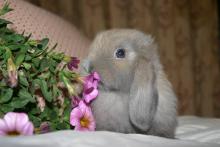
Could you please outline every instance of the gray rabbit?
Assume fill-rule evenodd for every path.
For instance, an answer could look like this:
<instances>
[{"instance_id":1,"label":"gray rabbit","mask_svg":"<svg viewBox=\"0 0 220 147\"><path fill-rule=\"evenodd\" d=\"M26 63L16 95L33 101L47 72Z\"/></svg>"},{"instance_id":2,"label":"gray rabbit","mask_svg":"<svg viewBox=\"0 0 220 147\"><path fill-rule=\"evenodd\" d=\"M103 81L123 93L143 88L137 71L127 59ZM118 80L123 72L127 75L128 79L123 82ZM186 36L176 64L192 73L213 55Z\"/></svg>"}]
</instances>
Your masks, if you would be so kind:
<instances>
[{"instance_id":1,"label":"gray rabbit","mask_svg":"<svg viewBox=\"0 0 220 147\"><path fill-rule=\"evenodd\" d=\"M175 130L177 123L176 115L177 100L170 83L167 79L159 59L156 45L151 37L139 31L130 29L115 29L99 33L91 45L89 54L87 60L87 68L91 71L97 71L101 77L101 83L99 87L99 95L97 99L92 102L92 108L96 121L96 130L103 130L114 131L124 133L139 133L174 138Z\"/></svg>"}]
</instances>

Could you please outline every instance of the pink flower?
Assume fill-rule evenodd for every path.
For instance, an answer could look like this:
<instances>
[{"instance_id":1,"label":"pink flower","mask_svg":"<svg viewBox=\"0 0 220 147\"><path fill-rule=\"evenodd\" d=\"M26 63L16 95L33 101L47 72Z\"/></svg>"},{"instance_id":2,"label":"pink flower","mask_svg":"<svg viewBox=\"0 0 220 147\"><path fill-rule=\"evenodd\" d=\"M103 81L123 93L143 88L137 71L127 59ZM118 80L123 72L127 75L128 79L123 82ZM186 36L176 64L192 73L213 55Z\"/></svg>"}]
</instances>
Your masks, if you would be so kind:
<instances>
[{"instance_id":1,"label":"pink flower","mask_svg":"<svg viewBox=\"0 0 220 147\"><path fill-rule=\"evenodd\" d=\"M72 108L74 108L78 106L81 98L76 96L72 96L74 97L71 97L71 104Z\"/></svg>"},{"instance_id":2,"label":"pink flower","mask_svg":"<svg viewBox=\"0 0 220 147\"><path fill-rule=\"evenodd\" d=\"M86 103L89 103L93 100L98 96L98 92L97 88L93 87L92 87L85 89L83 92L83 97Z\"/></svg>"},{"instance_id":3,"label":"pink flower","mask_svg":"<svg viewBox=\"0 0 220 147\"><path fill-rule=\"evenodd\" d=\"M86 103L89 103L97 97L98 93L98 84L100 80L100 77L98 73L96 72L94 72L92 73L85 78L84 83L83 97Z\"/></svg>"},{"instance_id":4,"label":"pink flower","mask_svg":"<svg viewBox=\"0 0 220 147\"><path fill-rule=\"evenodd\" d=\"M100 82L100 77L98 73L96 72L94 72L92 73L85 78L85 85L88 86L88 84L92 84L96 89L98 85L99 80Z\"/></svg>"},{"instance_id":5,"label":"pink flower","mask_svg":"<svg viewBox=\"0 0 220 147\"><path fill-rule=\"evenodd\" d=\"M70 118L70 124L75 127L75 130L80 131L94 131L96 126L94 118L92 114L91 108L84 103L85 102L81 100L79 103L79 105L72 110Z\"/></svg>"},{"instance_id":6,"label":"pink flower","mask_svg":"<svg viewBox=\"0 0 220 147\"><path fill-rule=\"evenodd\" d=\"M76 57L71 57L70 60L67 65L68 69L71 70L78 69L78 65L80 62L80 60Z\"/></svg>"},{"instance_id":7,"label":"pink flower","mask_svg":"<svg viewBox=\"0 0 220 147\"><path fill-rule=\"evenodd\" d=\"M27 114L23 113L8 112L4 117L3 119L0 119L0 135L6 136L10 136L27 135L32 135L34 131L34 127L32 123L33 122L30 122L28 117Z\"/></svg>"}]
</instances>

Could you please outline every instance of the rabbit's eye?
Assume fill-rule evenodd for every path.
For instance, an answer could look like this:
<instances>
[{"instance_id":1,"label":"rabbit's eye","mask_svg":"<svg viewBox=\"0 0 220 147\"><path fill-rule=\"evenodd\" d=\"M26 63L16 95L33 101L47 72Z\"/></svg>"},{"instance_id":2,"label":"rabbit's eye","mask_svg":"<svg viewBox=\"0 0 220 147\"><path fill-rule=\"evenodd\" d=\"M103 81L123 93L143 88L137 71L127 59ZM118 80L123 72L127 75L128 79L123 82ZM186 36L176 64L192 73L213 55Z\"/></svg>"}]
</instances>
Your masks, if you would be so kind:
<instances>
[{"instance_id":1,"label":"rabbit's eye","mask_svg":"<svg viewBox=\"0 0 220 147\"><path fill-rule=\"evenodd\" d=\"M120 49L122 48L118 49L115 51L115 54L116 58L125 58L125 49Z\"/></svg>"}]
</instances>

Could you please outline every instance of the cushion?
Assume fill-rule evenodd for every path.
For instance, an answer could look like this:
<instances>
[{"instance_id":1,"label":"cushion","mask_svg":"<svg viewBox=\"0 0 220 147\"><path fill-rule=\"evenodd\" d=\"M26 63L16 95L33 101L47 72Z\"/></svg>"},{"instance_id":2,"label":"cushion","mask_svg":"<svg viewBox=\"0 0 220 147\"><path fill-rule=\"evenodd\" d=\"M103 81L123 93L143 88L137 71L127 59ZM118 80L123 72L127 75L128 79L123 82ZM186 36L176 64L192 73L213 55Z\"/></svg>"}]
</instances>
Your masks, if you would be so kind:
<instances>
[{"instance_id":1,"label":"cushion","mask_svg":"<svg viewBox=\"0 0 220 147\"><path fill-rule=\"evenodd\" d=\"M50 45L51 47L57 43L58 43L57 50L63 51L67 54L81 58L84 58L87 54L88 50L88 46L90 42L87 38L80 33L74 26L57 16L49 12L22 0L9 0L10 4L10 6L15 10L5 15L5 18L15 23L9 26L18 32L21 33L25 31L26 36L27 35L32 32L32 38L35 39L41 39L45 37L49 38L50 40ZM2 7L4 0L0 0L0 6Z\"/></svg>"}]
</instances>

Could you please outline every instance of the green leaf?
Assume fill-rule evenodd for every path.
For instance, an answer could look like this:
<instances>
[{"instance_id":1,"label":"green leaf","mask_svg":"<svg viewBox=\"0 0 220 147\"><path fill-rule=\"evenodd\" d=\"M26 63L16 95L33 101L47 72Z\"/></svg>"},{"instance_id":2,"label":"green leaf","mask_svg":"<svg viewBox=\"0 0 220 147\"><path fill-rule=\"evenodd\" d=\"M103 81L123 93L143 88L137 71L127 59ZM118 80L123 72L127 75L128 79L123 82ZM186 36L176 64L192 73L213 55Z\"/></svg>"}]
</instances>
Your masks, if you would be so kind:
<instances>
[{"instance_id":1,"label":"green leaf","mask_svg":"<svg viewBox=\"0 0 220 147\"><path fill-rule=\"evenodd\" d=\"M39 78L44 79L46 79L50 77L51 73L50 72L46 72L42 74L39 76Z\"/></svg>"},{"instance_id":2,"label":"green leaf","mask_svg":"<svg viewBox=\"0 0 220 147\"><path fill-rule=\"evenodd\" d=\"M41 61L39 70L42 71L43 71L50 66L49 64L49 60L45 58L44 57Z\"/></svg>"},{"instance_id":3,"label":"green leaf","mask_svg":"<svg viewBox=\"0 0 220 147\"><path fill-rule=\"evenodd\" d=\"M25 41L24 35L23 37L21 34L14 34L16 33L9 35L5 35L5 39L7 39L9 43L10 42L17 43L21 43Z\"/></svg>"},{"instance_id":4,"label":"green leaf","mask_svg":"<svg viewBox=\"0 0 220 147\"><path fill-rule=\"evenodd\" d=\"M44 40L43 38L37 46L39 49L44 50L48 44L49 40L48 38L44 38Z\"/></svg>"},{"instance_id":5,"label":"green leaf","mask_svg":"<svg viewBox=\"0 0 220 147\"><path fill-rule=\"evenodd\" d=\"M58 97L58 94L62 91L59 90L57 86L53 85L53 91L52 89L53 97Z\"/></svg>"},{"instance_id":6,"label":"green leaf","mask_svg":"<svg viewBox=\"0 0 220 147\"><path fill-rule=\"evenodd\" d=\"M45 107L43 112L41 113L39 117L43 120L46 121L50 119L49 116L49 115L51 111L48 107Z\"/></svg>"},{"instance_id":7,"label":"green leaf","mask_svg":"<svg viewBox=\"0 0 220 147\"><path fill-rule=\"evenodd\" d=\"M70 113L72 109L70 104L69 106L66 107L64 111L63 118L63 120L68 122L70 118Z\"/></svg>"},{"instance_id":8,"label":"green leaf","mask_svg":"<svg viewBox=\"0 0 220 147\"><path fill-rule=\"evenodd\" d=\"M40 79L35 79L32 81L32 85L31 89L35 89L33 90L38 89L40 88L40 83L41 83Z\"/></svg>"},{"instance_id":9,"label":"green leaf","mask_svg":"<svg viewBox=\"0 0 220 147\"><path fill-rule=\"evenodd\" d=\"M67 122L63 122L56 125L58 126L56 128L59 130L65 130L70 129L70 124L66 123Z\"/></svg>"},{"instance_id":10,"label":"green leaf","mask_svg":"<svg viewBox=\"0 0 220 147\"><path fill-rule=\"evenodd\" d=\"M5 48L2 46L0 46L0 55L2 56L5 52Z\"/></svg>"},{"instance_id":11,"label":"green leaf","mask_svg":"<svg viewBox=\"0 0 220 147\"><path fill-rule=\"evenodd\" d=\"M14 97L11 102L11 104L10 102L11 107L16 108L22 108L26 105L28 104L29 100L29 99L20 98L18 97Z\"/></svg>"},{"instance_id":12,"label":"green leaf","mask_svg":"<svg viewBox=\"0 0 220 147\"><path fill-rule=\"evenodd\" d=\"M2 104L0 108L2 112L3 111L5 113L14 111L14 107L13 107L9 104Z\"/></svg>"},{"instance_id":13,"label":"green leaf","mask_svg":"<svg viewBox=\"0 0 220 147\"><path fill-rule=\"evenodd\" d=\"M49 68L50 72L54 73L55 69L56 69L58 64L57 63L55 60L49 60Z\"/></svg>"},{"instance_id":14,"label":"green leaf","mask_svg":"<svg viewBox=\"0 0 220 147\"><path fill-rule=\"evenodd\" d=\"M2 96L1 94L0 103L4 103L8 101L12 98L13 92L14 91L10 88L11 89L1 90L3 94L4 93Z\"/></svg>"},{"instance_id":15,"label":"green leaf","mask_svg":"<svg viewBox=\"0 0 220 147\"><path fill-rule=\"evenodd\" d=\"M30 40L27 42L30 46L35 47L37 46L37 41L35 40Z\"/></svg>"},{"instance_id":16,"label":"green leaf","mask_svg":"<svg viewBox=\"0 0 220 147\"><path fill-rule=\"evenodd\" d=\"M35 99L34 98L27 90L23 89L19 91L18 95L20 99L24 99L29 101L33 103L34 101L35 103Z\"/></svg>"},{"instance_id":17,"label":"green leaf","mask_svg":"<svg viewBox=\"0 0 220 147\"><path fill-rule=\"evenodd\" d=\"M19 83L27 87L29 87L29 84L27 79L24 75L20 75L19 73Z\"/></svg>"},{"instance_id":18,"label":"green leaf","mask_svg":"<svg viewBox=\"0 0 220 147\"><path fill-rule=\"evenodd\" d=\"M29 61L33 58L31 56L27 54L25 57L25 61Z\"/></svg>"},{"instance_id":19,"label":"green leaf","mask_svg":"<svg viewBox=\"0 0 220 147\"><path fill-rule=\"evenodd\" d=\"M6 81L2 80L1 82L0 80L0 88L4 87L8 86L7 85Z\"/></svg>"},{"instance_id":20,"label":"green leaf","mask_svg":"<svg viewBox=\"0 0 220 147\"><path fill-rule=\"evenodd\" d=\"M63 60L64 56L65 56L64 53L54 53L51 55L53 59L60 61Z\"/></svg>"},{"instance_id":21,"label":"green leaf","mask_svg":"<svg viewBox=\"0 0 220 147\"><path fill-rule=\"evenodd\" d=\"M11 22L0 18L0 28L5 27L8 25L6 24L11 24Z\"/></svg>"},{"instance_id":22,"label":"green leaf","mask_svg":"<svg viewBox=\"0 0 220 147\"><path fill-rule=\"evenodd\" d=\"M32 61L35 67L38 68L40 64L40 59L39 58L36 58L32 59Z\"/></svg>"},{"instance_id":23,"label":"green leaf","mask_svg":"<svg viewBox=\"0 0 220 147\"><path fill-rule=\"evenodd\" d=\"M28 44L30 42L28 42L32 35L31 33L27 36L25 36L25 43Z\"/></svg>"},{"instance_id":24,"label":"green leaf","mask_svg":"<svg viewBox=\"0 0 220 147\"><path fill-rule=\"evenodd\" d=\"M0 107L0 118L3 118L5 114L4 113L1 109Z\"/></svg>"},{"instance_id":25,"label":"green leaf","mask_svg":"<svg viewBox=\"0 0 220 147\"><path fill-rule=\"evenodd\" d=\"M49 102L51 102L53 98L52 96L52 92L50 91L48 91L48 89L47 82L45 80L41 79L40 82L40 88L43 95L45 99Z\"/></svg>"},{"instance_id":26,"label":"green leaf","mask_svg":"<svg viewBox=\"0 0 220 147\"><path fill-rule=\"evenodd\" d=\"M73 73L69 71L65 71L64 73L63 71L64 76L68 78L69 79L71 79L73 77Z\"/></svg>"},{"instance_id":27,"label":"green leaf","mask_svg":"<svg viewBox=\"0 0 220 147\"><path fill-rule=\"evenodd\" d=\"M9 12L13 10L13 8L12 10L9 6L9 3L7 2L5 2L2 9L0 9L0 16L4 15Z\"/></svg>"},{"instance_id":28,"label":"green leaf","mask_svg":"<svg viewBox=\"0 0 220 147\"><path fill-rule=\"evenodd\" d=\"M40 118L35 116L30 113L28 113L29 118L33 123L35 127L35 128L40 126L41 122L41 119Z\"/></svg>"},{"instance_id":29,"label":"green leaf","mask_svg":"<svg viewBox=\"0 0 220 147\"><path fill-rule=\"evenodd\" d=\"M25 55L24 53L19 53L21 54L18 54L15 60L15 62L16 66L20 66L20 64L24 61Z\"/></svg>"},{"instance_id":30,"label":"green leaf","mask_svg":"<svg viewBox=\"0 0 220 147\"><path fill-rule=\"evenodd\" d=\"M27 63L24 63L22 64L26 70L29 70L31 68L31 64Z\"/></svg>"},{"instance_id":31,"label":"green leaf","mask_svg":"<svg viewBox=\"0 0 220 147\"><path fill-rule=\"evenodd\" d=\"M35 114L40 114L41 112L39 108L33 108L30 112L30 114L37 115Z\"/></svg>"},{"instance_id":32,"label":"green leaf","mask_svg":"<svg viewBox=\"0 0 220 147\"><path fill-rule=\"evenodd\" d=\"M50 120L56 119L58 116L58 115L55 110L52 109L51 112L50 110L48 116Z\"/></svg>"},{"instance_id":33,"label":"green leaf","mask_svg":"<svg viewBox=\"0 0 220 147\"><path fill-rule=\"evenodd\" d=\"M12 45L8 45L8 49L9 47L11 51L15 51L22 50L24 53L25 47L25 45L21 44L10 44Z\"/></svg>"},{"instance_id":34,"label":"green leaf","mask_svg":"<svg viewBox=\"0 0 220 147\"><path fill-rule=\"evenodd\" d=\"M4 55L4 59L6 60L12 56L12 54L9 48L7 47L5 47L6 51Z\"/></svg>"},{"instance_id":35,"label":"green leaf","mask_svg":"<svg viewBox=\"0 0 220 147\"><path fill-rule=\"evenodd\" d=\"M53 123L51 123L50 126L50 131L56 131L57 129L57 124Z\"/></svg>"}]
</instances>

